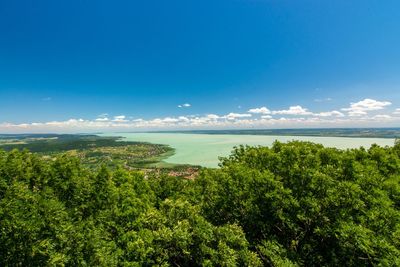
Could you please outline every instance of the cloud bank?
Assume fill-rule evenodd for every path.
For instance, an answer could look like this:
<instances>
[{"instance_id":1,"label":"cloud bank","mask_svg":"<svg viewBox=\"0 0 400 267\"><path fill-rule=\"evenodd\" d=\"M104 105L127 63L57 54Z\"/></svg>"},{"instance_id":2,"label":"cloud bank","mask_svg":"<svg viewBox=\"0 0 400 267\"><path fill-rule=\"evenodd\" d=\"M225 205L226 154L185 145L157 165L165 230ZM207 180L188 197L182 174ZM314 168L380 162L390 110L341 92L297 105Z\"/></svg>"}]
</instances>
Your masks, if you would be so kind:
<instances>
[{"instance_id":1,"label":"cloud bank","mask_svg":"<svg viewBox=\"0 0 400 267\"><path fill-rule=\"evenodd\" d=\"M40 133L57 132L61 133L80 132L144 131L149 130L201 129L258 128L301 128L334 127L372 127L399 126L400 120L400 108L390 110L386 110L392 103L388 101L381 101L370 99L365 99L358 102L350 103L349 107L341 108L340 111L336 110L313 112L299 105L291 106L289 108L280 110L271 110L265 106L261 107L255 107L248 110L248 113L236 113L232 112L225 114L216 114L210 113L201 115L169 116L158 118L147 119L139 118L129 118L125 115L119 115L111 116L106 113L100 115L96 118L92 119L73 118L65 121L34 122L28 123L19 123L19 124L7 122L0 123L0 133Z\"/></svg>"}]
</instances>

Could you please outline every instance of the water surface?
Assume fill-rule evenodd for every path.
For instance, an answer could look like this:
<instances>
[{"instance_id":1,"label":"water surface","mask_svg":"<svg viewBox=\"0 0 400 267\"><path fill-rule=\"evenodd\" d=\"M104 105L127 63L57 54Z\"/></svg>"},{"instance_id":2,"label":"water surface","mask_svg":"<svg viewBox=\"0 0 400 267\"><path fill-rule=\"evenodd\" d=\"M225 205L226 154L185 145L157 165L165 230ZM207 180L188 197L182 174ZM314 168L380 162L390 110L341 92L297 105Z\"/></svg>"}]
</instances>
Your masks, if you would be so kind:
<instances>
[{"instance_id":1,"label":"water surface","mask_svg":"<svg viewBox=\"0 0 400 267\"><path fill-rule=\"evenodd\" d=\"M165 160L165 162L179 164L188 164L199 165L207 167L214 167L218 166L220 156L228 156L232 150L234 146L243 145L259 146L257 145L270 146L276 140L283 142L294 140L309 141L321 144L328 147L334 147L342 149L351 148L357 148L361 146L368 148L370 145L375 143L382 146L392 146L394 143L394 139L382 138L361 138L339 137L316 137L294 136L271 136L249 135L207 134L168 133L106 133L102 136L119 136L124 137L126 141L134 141L147 142L161 144L166 144L172 147L176 150L174 155Z\"/></svg>"}]
</instances>

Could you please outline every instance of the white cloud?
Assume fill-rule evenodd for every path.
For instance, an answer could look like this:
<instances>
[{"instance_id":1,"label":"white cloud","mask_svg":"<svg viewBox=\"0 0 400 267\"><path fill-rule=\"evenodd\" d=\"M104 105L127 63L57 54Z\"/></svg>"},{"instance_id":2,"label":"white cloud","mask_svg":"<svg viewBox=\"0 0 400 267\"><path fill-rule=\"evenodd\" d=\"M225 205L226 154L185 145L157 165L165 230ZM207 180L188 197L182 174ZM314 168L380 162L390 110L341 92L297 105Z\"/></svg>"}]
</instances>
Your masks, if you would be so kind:
<instances>
[{"instance_id":1,"label":"white cloud","mask_svg":"<svg viewBox=\"0 0 400 267\"><path fill-rule=\"evenodd\" d=\"M314 113L313 115L319 117L333 117L331 116L340 117L344 117L345 115L343 113L336 110L332 110L334 111L322 112L318 113Z\"/></svg>"},{"instance_id":2,"label":"white cloud","mask_svg":"<svg viewBox=\"0 0 400 267\"><path fill-rule=\"evenodd\" d=\"M398 115L400 115L400 108L396 108L396 109L393 113L393 114Z\"/></svg>"},{"instance_id":3,"label":"white cloud","mask_svg":"<svg viewBox=\"0 0 400 267\"><path fill-rule=\"evenodd\" d=\"M367 115L367 112L366 111L358 110L349 110L348 113L349 116L354 117L358 117L360 116Z\"/></svg>"},{"instance_id":4,"label":"white cloud","mask_svg":"<svg viewBox=\"0 0 400 267\"><path fill-rule=\"evenodd\" d=\"M95 120L97 121L108 121L110 120L106 117L100 117Z\"/></svg>"},{"instance_id":5,"label":"white cloud","mask_svg":"<svg viewBox=\"0 0 400 267\"><path fill-rule=\"evenodd\" d=\"M262 115L261 118L264 119L270 119L273 117L270 115Z\"/></svg>"},{"instance_id":6,"label":"white cloud","mask_svg":"<svg viewBox=\"0 0 400 267\"><path fill-rule=\"evenodd\" d=\"M365 99L359 102L351 103L349 108L344 108L340 109L343 111L347 111L349 115L354 117L366 115L370 111L382 110L383 109L387 106L391 105L392 103L388 101L379 101L371 99Z\"/></svg>"},{"instance_id":7,"label":"white cloud","mask_svg":"<svg viewBox=\"0 0 400 267\"><path fill-rule=\"evenodd\" d=\"M271 112L268 108L264 106L264 107L249 109L248 111L249 113L262 114L270 114Z\"/></svg>"},{"instance_id":8,"label":"white cloud","mask_svg":"<svg viewBox=\"0 0 400 267\"><path fill-rule=\"evenodd\" d=\"M120 115L118 116L114 116L113 121L114 122L126 122L129 120L126 120L126 116L124 115Z\"/></svg>"},{"instance_id":9,"label":"white cloud","mask_svg":"<svg viewBox=\"0 0 400 267\"><path fill-rule=\"evenodd\" d=\"M329 98L315 99L314 98L314 102L327 102L332 101L332 98L328 97Z\"/></svg>"},{"instance_id":10,"label":"white cloud","mask_svg":"<svg viewBox=\"0 0 400 267\"><path fill-rule=\"evenodd\" d=\"M100 121L101 123L101 121L106 122L104 121L109 121L108 114L109 113L103 113L99 115L98 114L96 121Z\"/></svg>"},{"instance_id":11,"label":"white cloud","mask_svg":"<svg viewBox=\"0 0 400 267\"><path fill-rule=\"evenodd\" d=\"M175 123L179 121L179 119L175 118L167 117L163 119L161 119L162 122L167 123Z\"/></svg>"},{"instance_id":12,"label":"white cloud","mask_svg":"<svg viewBox=\"0 0 400 267\"><path fill-rule=\"evenodd\" d=\"M187 103L182 104L178 105L179 108L186 108L191 107L191 104Z\"/></svg>"},{"instance_id":13,"label":"white cloud","mask_svg":"<svg viewBox=\"0 0 400 267\"><path fill-rule=\"evenodd\" d=\"M215 114L207 114L206 116L207 118L212 120L216 120L220 118L221 117Z\"/></svg>"},{"instance_id":14,"label":"white cloud","mask_svg":"<svg viewBox=\"0 0 400 267\"><path fill-rule=\"evenodd\" d=\"M230 113L222 117L227 119L230 120L234 120L238 118L245 118L253 116L250 114L232 113Z\"/></svg>"},{"instance_id":15,"label":"white cloud","mask_svg":"<svg viewBox=\"0 0 400 267\"><path fill-rule=\"evenodd\" d=\"M296 106L291 106L288 110L284 110L272 111L272 114L292 115L312 115L312 112L308 111L309 110L298 105Z\"/></svg>"},{"instance_id":16,"label":"white cloud","mask_svg":"<svg viewBox=\"0 0 400 267\"><path fill-rule=\"evenodd\" d=\"M378 114L380 115L376 115L372 117L372 119L379 120L385 120L393 118L389 115L385 114Z\"/></svg>"},{"instance_id":17,"label":"white cloud","mask_svg":"<svg viewBox=\"0 0 400 267\"><path fill-rule=\"evenodd\" d=\"M180 116L179 115L178 120L184 122L188 122L191 120L187 117L185 116Z\"/></svg>"}]
</instances>

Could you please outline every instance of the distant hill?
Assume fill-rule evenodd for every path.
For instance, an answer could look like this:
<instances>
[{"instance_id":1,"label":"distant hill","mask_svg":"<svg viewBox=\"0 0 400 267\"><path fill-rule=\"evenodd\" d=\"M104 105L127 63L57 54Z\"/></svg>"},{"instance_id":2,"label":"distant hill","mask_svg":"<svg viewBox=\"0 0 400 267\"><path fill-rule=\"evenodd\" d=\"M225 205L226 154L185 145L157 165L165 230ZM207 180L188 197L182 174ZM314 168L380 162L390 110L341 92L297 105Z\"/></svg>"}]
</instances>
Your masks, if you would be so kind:
<instances>
[{"instance_id":1,"label":"distant hill","mask_svg":"<svg viewBox=\"0 0 400 267\"><path fill-rule=\"evenodd\" d=\"M202 130L168 131L157 131L160 132L180 133L203 134L219 134L242 135L262 135L295 136L305 136L338 137L357 137L380 138L400 138L400 128L328 128L318 128L313 129L242 129L220 130Z\"/></svg>"}]
</instances>

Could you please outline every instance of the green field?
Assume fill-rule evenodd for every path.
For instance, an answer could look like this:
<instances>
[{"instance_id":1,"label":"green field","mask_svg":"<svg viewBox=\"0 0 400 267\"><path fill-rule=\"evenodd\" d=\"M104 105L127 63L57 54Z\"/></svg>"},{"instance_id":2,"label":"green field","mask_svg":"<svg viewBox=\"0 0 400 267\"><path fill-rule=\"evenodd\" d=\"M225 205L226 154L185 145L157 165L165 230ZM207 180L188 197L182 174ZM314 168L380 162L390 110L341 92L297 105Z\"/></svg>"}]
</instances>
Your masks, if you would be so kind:
<instances>
[{"instance_id":1,"label":"green field","mask_svg":"<svg viewBox=\"0 0 400 267\"><path fill-rule=\"evenodd\" d=\"M123 166L127 168L154 168L152 167L173 168L177 165L163 162L163 160L174 154L174 149L166 145L156 144L152 144L145 142L139 142L121 141L119 137L102 137L95 135L55 135L50 134L40 135L33 135L0 135L0 148L6 151L10 151L14 149L24 150L25 149L38 154L46 158L51 159L61 154L66 154L78 157L84 165L91 167L96 167L102 164L112 167L119 166Z\"/></svg>"}]
</instances>

